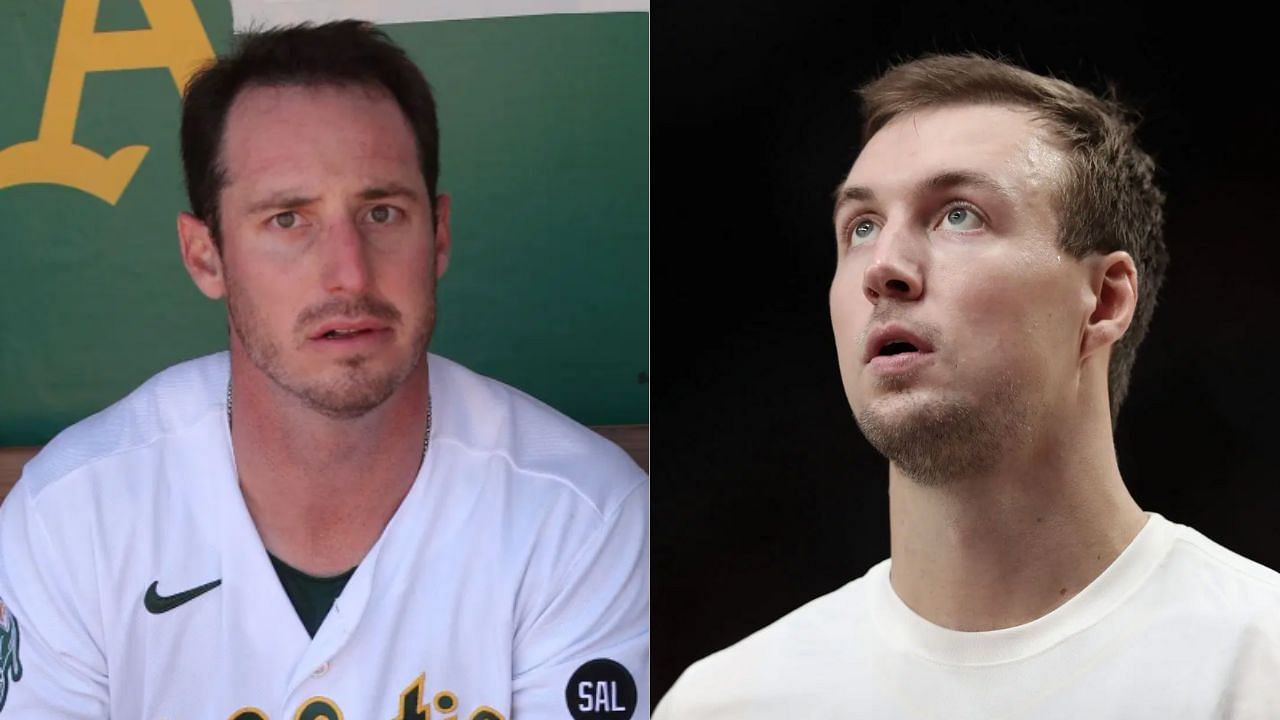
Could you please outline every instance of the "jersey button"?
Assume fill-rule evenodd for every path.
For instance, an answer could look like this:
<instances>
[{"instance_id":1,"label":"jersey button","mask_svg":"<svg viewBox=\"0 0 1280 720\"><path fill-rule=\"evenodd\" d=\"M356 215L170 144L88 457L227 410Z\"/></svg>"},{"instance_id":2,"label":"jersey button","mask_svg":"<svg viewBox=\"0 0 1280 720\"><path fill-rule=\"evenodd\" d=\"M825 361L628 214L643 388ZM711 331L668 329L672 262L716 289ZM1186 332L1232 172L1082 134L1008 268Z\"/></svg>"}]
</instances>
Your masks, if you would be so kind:
<instances>
[{"instance_id":1,"label":"jersey button","mask_svg":"<svg viewBox=\"0 0 1280 720\"><path fill-rule=\"evenodd\" d=\"M322 663L313 671L312 676L317 678L323 676L329 669L330 665L328 661Z\"/></svg>"}]
</instances>

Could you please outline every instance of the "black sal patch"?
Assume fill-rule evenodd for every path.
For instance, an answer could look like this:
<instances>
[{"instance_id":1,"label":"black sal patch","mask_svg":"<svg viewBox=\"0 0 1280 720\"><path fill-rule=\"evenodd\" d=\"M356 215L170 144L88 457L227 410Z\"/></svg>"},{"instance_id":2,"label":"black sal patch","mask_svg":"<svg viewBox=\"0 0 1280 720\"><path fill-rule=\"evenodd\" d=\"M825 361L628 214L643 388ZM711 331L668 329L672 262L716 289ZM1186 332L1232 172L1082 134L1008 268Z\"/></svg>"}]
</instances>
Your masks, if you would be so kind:
<instances>
[{"instance_id":1,"label":"black sal patch","mask_svg":"<svg viewBox=\"0 0 1280 720\"><path fill-rule=\"evenodd\" d=\"M633 677L622 664L610 659L594 659L580 666L572 675L565 689L566 704L574 720L629 720L635 711L637 700L637 689Z\"/></svg>"},{"instance_id":2,"label":"black sal patch","mask_svg":"<svg viewBox=\"0 0 1280 720\"><path fill-rule=\"evenodd\" d=\"M19 654L20 644L19 627L17 619L0 598L0 711L4 707L11 684L21 680L23 672Z\"/></svg>"}]
</instances>

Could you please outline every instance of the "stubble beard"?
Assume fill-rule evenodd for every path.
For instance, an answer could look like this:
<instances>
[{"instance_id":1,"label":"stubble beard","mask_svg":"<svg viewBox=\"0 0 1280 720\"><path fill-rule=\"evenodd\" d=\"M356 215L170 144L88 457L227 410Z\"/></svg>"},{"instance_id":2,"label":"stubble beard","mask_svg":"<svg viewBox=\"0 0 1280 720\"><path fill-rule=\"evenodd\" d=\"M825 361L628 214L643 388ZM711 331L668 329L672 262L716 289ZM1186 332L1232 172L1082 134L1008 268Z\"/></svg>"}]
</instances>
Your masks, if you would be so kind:
<instances>
[{"instance_id":1,"label":"stubble beard","mask_svg":"<svg viewBox=\"0 0 1280 720\"><path fill-rule=\"evenodd\" d=\"M298 399L309 409L334 419L356 419L382 405L407 379L422 361L434 327L435 311L435 287L429 288L426 306L419 316L423 319L412 330L411 352L393 367L380 371L370 367L369 358L364 355L354 355L341 361L343 372L312 379L297 377L284 366L280 345L269 337L255 305L248 300L228 275L227 280L227 301L231 324L251 363L260 370L278 387ZM402 316L392 305L366 297L353 299L337 298L303 311L298 324L326 317L366 315L389 321L396 321Z\"/></svg>"},{"instance_id":2,"label":"stubble beard","mask_svg":"<svg viewBox=\"0 0 1280 720\"><path fill-rule=\"evenodd\" d=\"M1001 377L979 401L966 401L955 396L925 397L912 389L914 377L907 375L881 381L877 398L855 414L855 420L869 442L913 481L924 486L939 487L992 472L1008 454L1030 437L1028 398L1012 376Z\"/></svg>"}]
</instances>

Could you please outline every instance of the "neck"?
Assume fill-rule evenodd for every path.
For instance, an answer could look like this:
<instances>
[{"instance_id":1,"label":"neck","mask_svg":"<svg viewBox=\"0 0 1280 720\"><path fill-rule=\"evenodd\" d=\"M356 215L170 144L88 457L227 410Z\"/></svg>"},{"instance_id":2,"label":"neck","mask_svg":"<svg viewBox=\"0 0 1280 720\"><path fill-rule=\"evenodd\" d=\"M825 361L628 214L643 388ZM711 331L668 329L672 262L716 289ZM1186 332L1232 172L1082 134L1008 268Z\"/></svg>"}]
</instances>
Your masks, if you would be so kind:
<instances>
[{"instance_id":1,"label":"neck","mask_svg":"<svg viewBox=\"0 0 1280 720\"><path fill-rule=\"evenodd\" d=\"M290 565L313 575L335 575L358 564L378 538L412 485L422 461L429 409L428 367L425 357L396 392L382 405L358 418L337 419L321 414L283 390L245 359L233 353L231 432L241 489L250 513L268 551Z\"/></svg>"},{"instance_id":2,"label":"neck","mask_svg":"<svg viewBox=\"0 0 1280 720\"><path fill-rule=\"evenodd\" d=\"M1046 433L985 476L960 478L924 486L907 477L893 464L890 469L891 583L896 593L913 611L937 625L963 631L995 630L1023 624L1047 614L1082 590L1109 566L1143 527L1147 518L1122 484L1108 422L1076 423L1085 430L1071 433L1071 422Z\"/></svg>"}]
</instances>

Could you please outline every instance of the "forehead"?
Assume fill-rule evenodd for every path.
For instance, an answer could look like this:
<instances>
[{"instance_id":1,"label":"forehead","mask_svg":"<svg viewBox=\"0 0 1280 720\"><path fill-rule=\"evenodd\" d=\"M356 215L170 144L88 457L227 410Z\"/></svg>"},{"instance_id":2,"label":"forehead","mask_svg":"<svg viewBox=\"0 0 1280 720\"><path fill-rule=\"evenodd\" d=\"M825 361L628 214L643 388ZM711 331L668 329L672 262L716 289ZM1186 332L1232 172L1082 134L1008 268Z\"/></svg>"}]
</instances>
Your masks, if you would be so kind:
<instances>
[{"instance_id":1,"label":"forehead","mask_svg":"<svg viewBox=\"0 0 1280 720\"><path fill-rule=\"evenodd\" d=\"M237 96L229 110L222 139L222 162L227 188L273 190L278 185L302 184L335 178L349 178L357 182L397 181L413 186L426 185L421 176L415 139L407 119L391 95L383 89L359 86L285 86L248 87Z\"/></svg>"},{"instance_id":2,"label":"forehead","mask_svg":"<svg viewBox=\"0 0 1280 720\"><path fill-rule=\"evenodd\" d=\"M850 171L844 185L866 187L880 194L892 195L918 186L927 179L944 173L971 172L988 176L1015 193L1047 192L1060 176L1065 159L1061 151L1049 142L1047 132L1029 111L998 106L964 105L926 109L898 116L878 131L865 146Z\"/></svg>"}]
</instances>

